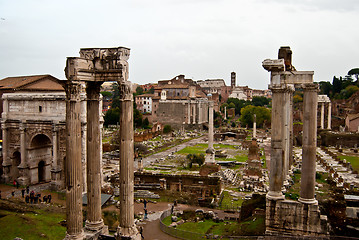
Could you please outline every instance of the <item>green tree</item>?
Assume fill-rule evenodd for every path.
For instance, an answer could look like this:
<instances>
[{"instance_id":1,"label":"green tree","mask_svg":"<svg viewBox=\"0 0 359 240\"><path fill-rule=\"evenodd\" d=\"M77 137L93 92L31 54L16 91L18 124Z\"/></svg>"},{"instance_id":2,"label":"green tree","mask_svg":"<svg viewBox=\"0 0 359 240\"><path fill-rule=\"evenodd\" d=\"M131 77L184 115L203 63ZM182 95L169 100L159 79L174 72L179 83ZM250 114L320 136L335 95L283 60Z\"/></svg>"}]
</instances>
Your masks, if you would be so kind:
<instances>
[{"instance_id":1,"label":"green tree","mask_svg":"<svg viewBox=\"0 0 359 240\"><path fill-rule=\"evenodd\" d=\"M348 75L353 76L354 76L357 82L358 82L359 76L359 68L354 68L350 70L349 69Z\"/></svg>"},{"instance_id":2,"label":"green tree","mask_svg":"<svg viewBox=\"0 0 359 240\"><path fill-rule=\"evenodd\" d=\"M252 105L257 106L264 106L269 104L270 100L270 99L267 98L262 96L254 96L252 99Z\"/></svg>"},{"instance_id":3,"label":"green tree","mask_svg":"<svg viewBox=\"0 0 359 240\"><path fill-rule=\"evenodd\" d=\"M355 85L350 85L348 86L344 89L341 91L340 96L342 99L346 99L350 98L353 94L359 90L359 87Z\"/></svg>"},{"instance_id":4,"label":"green tree","mask_svg":"<svg viewBox=\"0 0 359 240\"><path fill-rule=\"evenodd\" d=\"M134 118L134 126L135 128L139 128L142 127L142 114L139 110L134 108L133 110Z\"/></svg>"},{"instance_id":5,"label":"green tree","mask_svg":"<svg viewBox=\"0 0 359 240\"><path fill-rule=\"evenodd\" d=\"M113 94L110 92L106 91L102 91L101 94L104 98L111 98Z\"/></svg>"},{"instance_id":6,"label":"green tree","mask_svg":"<svg viewBox=\"0 0 359 240\"><path fill-rule=\"evenodd\" d=\"M136 91L135 95L142 95L143 94L143 90L142 87L138 86L136 89Z\"/></svg>"},{"instance_id":7,"label":"green tree","mask_svg":"<svg viewBox=\"0 0 359 240\"><path fill-rule=\"evenodd\" d=\"M189 162L188 167L191 168L192 168L192 164L195 163L199 164L199 166L202 166L203 165L205 161L205 157L204 154L200 153L202 154L188 154L186 157Z\"/></svg>"},{"instance_id":8,"label":"green tree","mask_svg":"<svg viewBox=\"0 0 359 240\"><path fill-rule=\"evenodd\" d=\"M258 127L262 127L264 122L269 123L271 118L271 116L270 112L267 108L259 106L258 106L249 105L241 109L241 115L240 119L241 123L243 126L247 125L251 127L253 126L254 116L255 113L256 115L256 122Z\"/></svg>"},{"instance_id":9,"label":"green tree","mask_svg":"<svg viewBox=\"0 0 359 240\"><path fill-rule=\"evenodd\" d=\"M338 78L334 76L333 79L333 94L335 95L336 93L340 93L342 89L342 81L341 77L339 78Z\"/></svg>"},{"instance_id":10,"label":"green tree","mask_svg":"<svg viewBox=\"0 0 359 240\"><path fill-rule=\"evenodd\" d=\"M234 103L235 105L235 114L239 115L240 113L241 115L241 109L246 106L251 104L251 102L250 101L240 100L236 98L228 98L227 100L227 104L229 104Z\"/></svg>"},{"instance_id":11,"label":"green tree","mask_svg":"<svg viewBox=\"0 0 359 240\"><path fill-rule=\"evenodd\" d=\"M326 96L331 96L333 91L333 87L331 83L327 81L323 81L319 82L320 89L320 93L323 94L328 95Z\"/></svg>"},{"instance_id":12,"label":"green tree","mask_svg":"<svg viewBox=\"0 0 359 240\"><path fill-rule=\"evenodd\" d=\"M149 121L147 117L142 121L142 128L147 129L149 128Z\"/></svg>"},{"instance_id":13,"label":"green tree","mask_svg":"<svg viewBox=\"0 0 359 240\"><path fill-rule=\"evenodd\" d=\"M163 130L164 131L162 132L166 134L171 132L172 130L171 126L169 125L165 125Z\"/></svg>"},{"instance_id":14,"label":"green tree","mask_svg":"<svg viewBox=\"0 0 359 240\"><path fill-rule=\"evenodd\" d=\"M155 89L154 88L153 86L151 89L149 89L147 93L153 94Z\"/></svg>"},{"instance_id":15,"label":"green tree","mask_svg":"<svg viewBox=\"0 0 359 240\"><path fill-rule=\"evenodd\" d=\"M120 109L118 108L110 108L106 113L104 117L104 124L107 128L108 125L114 125L118 124L120 116Z\"/></svg>"}]
</instances>

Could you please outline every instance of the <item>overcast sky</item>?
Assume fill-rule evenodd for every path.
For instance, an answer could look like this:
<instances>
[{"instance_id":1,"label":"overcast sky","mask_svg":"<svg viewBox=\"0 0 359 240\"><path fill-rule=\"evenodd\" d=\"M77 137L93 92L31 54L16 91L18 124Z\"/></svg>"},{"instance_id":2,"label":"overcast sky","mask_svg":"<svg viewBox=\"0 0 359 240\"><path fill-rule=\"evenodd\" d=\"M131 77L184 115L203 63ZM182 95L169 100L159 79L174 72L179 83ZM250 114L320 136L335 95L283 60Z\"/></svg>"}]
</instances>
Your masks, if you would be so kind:
<instances>
[{"instance_id":1,"label":"overcast sky","mask_svg":"<svg viewBox=\"0 0 359 240\"><path fill-rule=\"evenodd\" d=\"M359 33L357 29L359 14L359 0L125 0L71 0L0 0L0 79L11 76L42 74L50 74L60 79L65 79L64 72L66 57L79 57L79 48L94 47L113 47L124 46L132 49L129 61L131 82L142 84L172 78L182 73L188 78L199 80L221 78L230 86L230 72L237 72L237 85L266 90L269 82L269 73L262 68L261 63L266 58L276 59L279 46L290 46L293 52L292 61L297 70L313 70L315 81L332 81L333 76L345 76L349 70L359 66Z\"/></svg>"}]
</instances>

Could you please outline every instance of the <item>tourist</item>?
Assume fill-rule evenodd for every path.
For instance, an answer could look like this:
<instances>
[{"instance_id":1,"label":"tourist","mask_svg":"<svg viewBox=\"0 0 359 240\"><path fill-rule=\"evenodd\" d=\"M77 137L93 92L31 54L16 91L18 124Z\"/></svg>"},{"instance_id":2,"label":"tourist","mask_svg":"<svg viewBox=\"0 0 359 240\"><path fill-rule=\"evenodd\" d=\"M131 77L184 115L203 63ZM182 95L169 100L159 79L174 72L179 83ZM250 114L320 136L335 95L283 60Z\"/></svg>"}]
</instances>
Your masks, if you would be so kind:
<instances>
[{"instance_id":1,"label":"tourist","mask_svg":"<svg viewBox=\"0 0 359 240\"><path fill-rule=\"evenodd\" d=\"M171 207L171 214L173 214L174 208L174 203Z\"/></svg>"},{"instance_id":2,"label":"tourist","mask_svg":"<svg viewBox=\"0 0 359 240\"><path fill-rule=\"evenodd\" d=\"M25 200L26 203L29 203L30 198L29 195L26 195Z\"/></svg>"},{"instance_id":3,"label":"tourist","mask_svg":"<svg viewBox=\"0 0 359 240\"><path fill-rule=\"evenodd\" d=\"M27 184L26 189L26 193L29 194L29 186Z\"/></svg>"},{"instance_id":4,"label":"tourist","mask_svg":"<svg viewBox=\"0 0 359 240\"><path fill-rule=\"evenodd\" d=\"M25 190L26 189L22 189L21 192L22 194L22 198L24 198Z\"/></svg>"},{"instance_id":5,"label":"tourist","mask_svg":"<svg viewBox=\"0 0 359 240\"><path fill-rule=\"evenodd\" d=\"M144 227L140 226L139 230L141 237L141 239L144 239L143 232L143 228Z\"/></svg>"},{"instance_id":6,"label":"tourist","mask_svg":"<svg viewBox=\"0 0 359 240\"><path fill-rule=\"evenodd\" d=\"M13 186L16 187L16 180L14 178L13 182Z\"/></svg>"},{"instance_id":7,"label":"tourist","mask_svg":"<svg viewBox=\"0 0 359 240\"><path fill-rule=\"evenodd\" d=\"M35 194L34 191L31 191L30 196L30 203L33 204L34 200L35 195L34 197Z\"/></svg>"},{"instance_id":8,"label":"tourist","mask_svg":"<svg viewBox=\"0 0 359 240\"><path fill-rule=\"evenodd\" d=\"M39 199L38 194L34 196L34 204L37 204Z\"/></svg>"},{"instance_id":9,"label":"tourist","mask_svg":"<svg viewBox=\"0 0 359 240\"><path fill-rule=\"evenodd\" d=\"M144 220L147 219L147 212L148 214L147 209L144 209L144 213L145 211L144 216Z\"/></svg>"},{"instance_id":10,"label":"tourist","mask_svg":"<svg viewBox=\"0 0 359 240\"><path fill-rule=\"evenodd\" d=\"M16 181L16 187L18 190L19 186L20 186L18 181Z\"/></svg>"},{"instance_id":11,"label":"tourist","mask_svg":"<svg viewBox=\"0 0 359 240\"><path fill-rule=\"evenodd\" d=\"M48 199L46 195L44 195L43 198L43 202L46 203L47 203Z\"/></svg>"},{"instance_id":12,"label":"tourist","mask_svg":"<svg viewBox=\"0 0 359 240\"><path fill-rule=\"evenodd\" d=\"M50 193L47 198L49 204L50 202L51 204L51 202L52 197Z\"/></svg>"},{"instance_id":13,"label":"tourist","mask_svg":"<svg viewBox=\"0 0 359 240\"><path fill-rule=\"evenodd\" d=\"M144 209L146 209L147 203L146 199L145 198L143 202L144 206Z\"/></svg>"},{"instance_id":14,"label":"tourist","mask_svg":"<svg viewBox=\"0 0 359 240\"><path fill-rule=\"evenodd\" d=\"M1 198L1 189L0 191L0 200Z\"/></svg>"},{"instance_id":15,"label":"tourist","mask_svg":"<svg viewBox=\"0 0 359 240\"><path fill-rule=\"evenodd\" d=\"M13 192L11 193L13 198L15 195L15 191L11 191Z\"/></svg>"}]
</instances>

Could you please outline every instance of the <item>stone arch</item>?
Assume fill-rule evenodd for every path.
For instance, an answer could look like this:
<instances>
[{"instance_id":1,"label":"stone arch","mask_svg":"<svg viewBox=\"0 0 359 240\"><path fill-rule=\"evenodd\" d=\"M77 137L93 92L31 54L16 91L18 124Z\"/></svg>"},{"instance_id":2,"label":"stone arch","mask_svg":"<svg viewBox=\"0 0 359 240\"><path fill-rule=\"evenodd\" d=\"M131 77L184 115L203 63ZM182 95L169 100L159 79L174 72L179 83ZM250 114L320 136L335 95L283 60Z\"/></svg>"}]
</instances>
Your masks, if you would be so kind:
<instances>
[{"instance_id":1,"label":"stone arch","mask_svg":"<svg viewBox=\"0 0 359 240\"><path fill-rule=\"evenodd\" d=\"M45 146L50 146L52 143L50 139L46 134L41 133L33 136L30 142L30 148L41 148Z\"/></svg>"},{"instance_id":2,"label":"stone arch","mask_svg":"<svg viewBox=\"0 0 359 240\"><path fill-rule=\"evenodd\" d=\"M42 133L38 133L33 135L29 143L28 154L28 161L30 168L30 183L35 184L41 182L47 182L51 180L51 164L53 155L52 148L52 143L51 138L48 137L47 134Z\"/></svg>"},{"instance_id":3,"label":"stone arch","mask_svg":"<svg viewBox=\"0 0 359 240\"><path fill-rule=\"evenodd\" d=\"M45 162L46 161L41 160L38 164L38 180L39 184L41 182L45 182L46 180Z\"/></svg>"}]
</instances>

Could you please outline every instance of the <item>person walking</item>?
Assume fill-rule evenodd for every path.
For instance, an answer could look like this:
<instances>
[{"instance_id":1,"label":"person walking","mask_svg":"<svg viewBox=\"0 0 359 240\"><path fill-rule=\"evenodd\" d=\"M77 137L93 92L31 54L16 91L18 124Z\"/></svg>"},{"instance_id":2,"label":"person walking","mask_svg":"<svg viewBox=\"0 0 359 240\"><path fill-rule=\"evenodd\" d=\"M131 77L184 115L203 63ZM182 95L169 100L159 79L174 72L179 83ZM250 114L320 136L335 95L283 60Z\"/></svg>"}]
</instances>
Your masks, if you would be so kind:
<instances>
[{"instance_id":1,"label":"person walking","mask_svg":"<svg viewBox=\"0 0 359 240\"><path fill-rule=\"evenodd\" d=\"M49 204L50 202L51 204L51 202L52 197L50 193L47 198Z\"/></svg>"},{"instance_id":2,"label":"person walking","mask_svg":"<svg viewBox=\"0 0 359 240\"><path fill-rule=\"evenodd\" d=\"M22 196L23 199L25 194L25 189L23 189L21 190Z\"/></svg>"},{"instance_id":3,"label":"person walking","mask_svg":"<svg viewBox=\"0 0 359 240\"><path fill-rule=\"evenodd\" d=\"M147 204L147 200L145 198L143 202L144 206L144 209L146 209Z\"/></svg>"},{"instance_id":4,"label":"person walking","mask_svg":"<svg viewBox=\"0 0 359 240\"><path fill-rule=\"evenodd\" d=\"M148 215L147 209L144 209L144 213L145 211L144 216L144 220L148 219L147 218L147 213Z\"/></svg>"},{"instance_id":5,"label":"person walking","mask_svg":"<svg viewBox=\"0 0 359 240\"><path fill-rule=\"evenodd\" d=\"M29 186L27 184L26 189L26 193L29 194Z\"/></svg>"},{"instance_id":6,"label":"person walking","mask_svg":"<svg viewBox=\"0 0 359 240\"><path fill-rule=\"evenodd\" d=\"M144 227L140 226L139 230L141 237L141 239L144 239L143 232L143 228Z\"/></svg>"},{"instance_id":7,"label":"person walking","mask_svg":"<svg viewBox=\"0 0 359 240\"><path fill-rule=\"evenodd\" d=\"M0 200L2 198L1 195L1 189L0 192Z\"/></svg>"},{"instance_id":8,"label":"person walking","mask_svg":"<svg viewBox=\"0 0 359 240\"><path fill-rule=\"evenodd\" d=\"M25 200L26 203L29 203L29 199L30 199L29 195L26 195Z\"/></svg>"}]
</instances>

